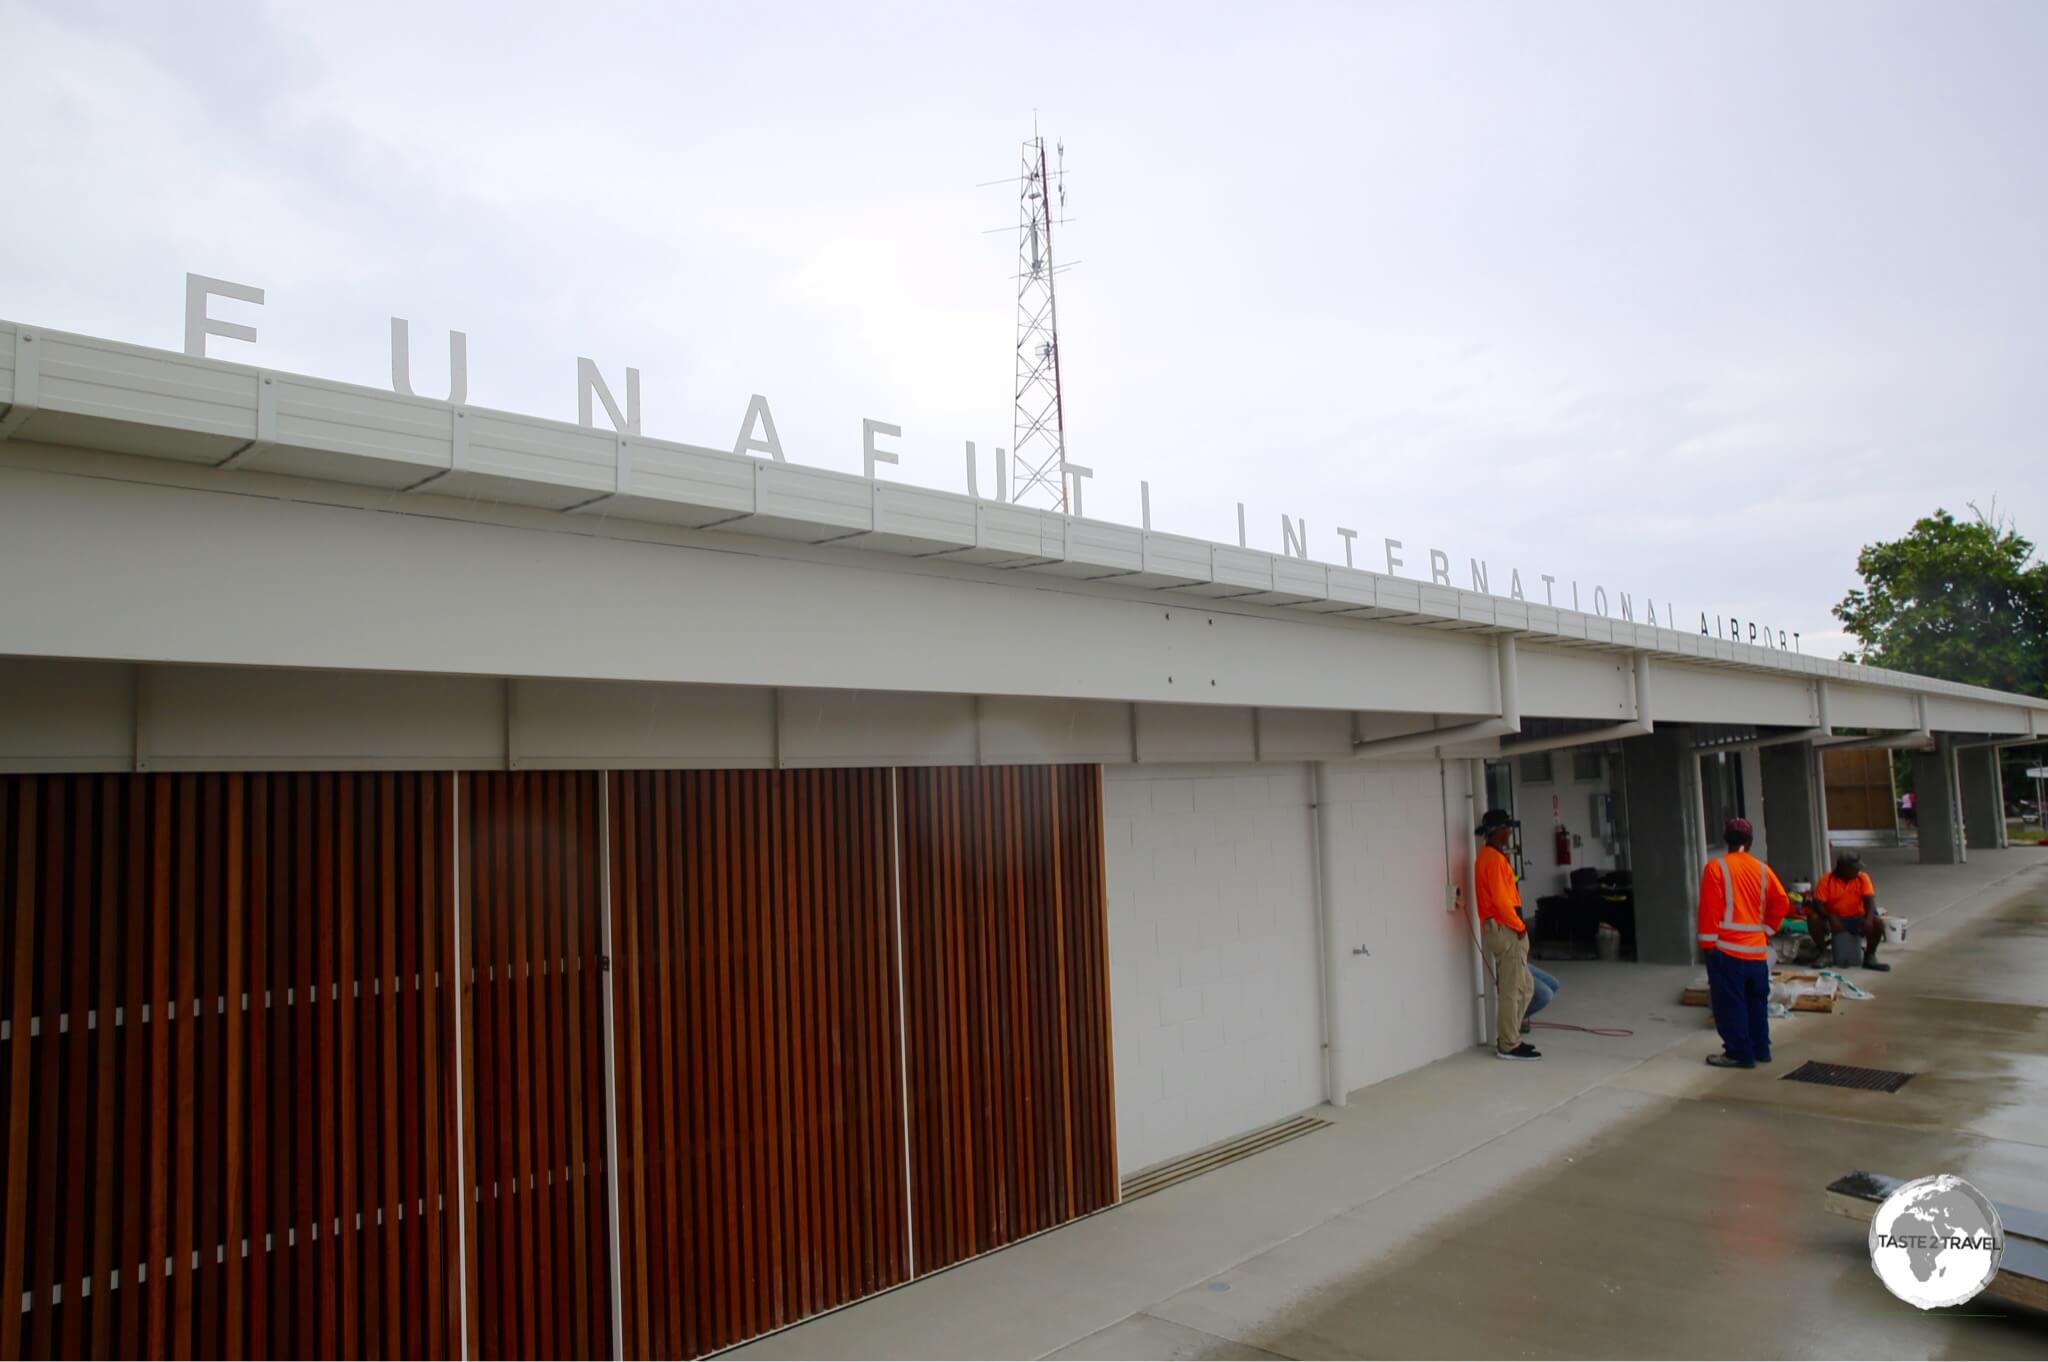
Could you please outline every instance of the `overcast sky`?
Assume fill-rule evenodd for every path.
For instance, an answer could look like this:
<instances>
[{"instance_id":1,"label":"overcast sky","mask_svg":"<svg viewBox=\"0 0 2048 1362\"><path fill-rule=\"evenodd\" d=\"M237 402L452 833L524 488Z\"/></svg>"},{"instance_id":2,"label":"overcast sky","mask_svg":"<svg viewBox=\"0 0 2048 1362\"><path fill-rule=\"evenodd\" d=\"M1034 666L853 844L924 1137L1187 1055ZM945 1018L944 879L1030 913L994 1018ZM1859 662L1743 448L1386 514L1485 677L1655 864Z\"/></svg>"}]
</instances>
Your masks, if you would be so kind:
<instances>
[{"instance_id":1,"label":"overcast sky","mask_svg":"<svg viewBox=\"0 0 2048 1362\"><path fill-rule=\"evenodd\" d=\"M470 402L574 420L576 355L641 370L646 434L730 448L752 392L767 394L792 460L858 471L863 416L901 424L902 480L963 491L962 444L1010 445L1015 249L1015 194L976 183L1010 175L1033 120L1066 142L1070 189L1060 307L1070 460L1093 467L1087 512L1136 524L1141 479L1150 481L1154 528L1234 541L1241 499L1252 545L1278 551L1282 513L1307 517L1312 556L1343 563L1339 525L1358 530L1357 566L1378 568L1390 535L1417 576L1440 546L1464 586L1473 555L1542 599L1538 572L1672 603L1690 628L1702 609L1800 630L1822 652L1859 546L1941 506L1996 502L2048 539L2048 4L1037 4L264 4L0 0L0 317L178 349L186 270L261 286L258 342L212 341L215 356L385 386L390 316L412 320L416 388L444 392L446 327L469 333Z\"/></svg>"}]
</instances>

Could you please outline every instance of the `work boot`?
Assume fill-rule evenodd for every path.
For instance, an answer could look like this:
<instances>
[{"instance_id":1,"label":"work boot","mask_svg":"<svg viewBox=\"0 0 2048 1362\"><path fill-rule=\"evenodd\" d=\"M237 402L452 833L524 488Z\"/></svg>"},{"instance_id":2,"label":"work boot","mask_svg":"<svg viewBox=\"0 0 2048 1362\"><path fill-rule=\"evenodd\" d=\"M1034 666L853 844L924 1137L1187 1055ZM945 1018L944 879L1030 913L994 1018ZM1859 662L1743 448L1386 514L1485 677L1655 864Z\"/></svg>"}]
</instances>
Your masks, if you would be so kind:
<instances>
[{"instance_id":1,"label":"work boot","mask_svg":"<svg viewBox=\"0 0 2048 1362\"><path fill-rule=\"evenodd\" d=\"M1862 964L1863 969L1881 972L1888 972L1892 967L1888 964L1878 961L1875 949L1866 951Z\"/></svg>"},{"instance_id":2,"label":"work boot","mask_svg":"<svg viewBox=\"0 0 2048 1362\"><path fill-rule=\"evenodd\" d=\"M1720 1068L1751 1069L1756 1068L1755 1061L1741 1061L1723 1053L1708 1056L1705 1061L1708 1066Z\"/></svg>"}]
</instances>

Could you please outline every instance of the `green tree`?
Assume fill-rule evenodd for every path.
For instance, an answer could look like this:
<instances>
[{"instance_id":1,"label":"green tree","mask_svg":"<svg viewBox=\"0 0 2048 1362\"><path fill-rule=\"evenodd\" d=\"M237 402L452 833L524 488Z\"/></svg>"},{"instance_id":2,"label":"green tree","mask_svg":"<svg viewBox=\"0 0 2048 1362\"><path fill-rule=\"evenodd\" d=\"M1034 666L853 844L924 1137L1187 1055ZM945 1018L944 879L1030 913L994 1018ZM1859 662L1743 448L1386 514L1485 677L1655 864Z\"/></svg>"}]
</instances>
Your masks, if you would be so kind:
<instances>
[{"instance_id":1,"label":"green tree","mask_svg":"<svg viewBox=\"0 0 2048 1362\"><path fill-rule=\"evenodd\" d=\"M2033 543L2019 534L2009 519L1997 515L1994 502L1990 515L1971 504L1973 519L1961 522L1944 509L1916 522L1904 537L1863 547L1856 564L1864 585L1849 592L1832 610L1858 644L1848 659L1963 683L2032 695L2048 695L2048 565L2035 561Z\"/></svg>"}]
</instances>

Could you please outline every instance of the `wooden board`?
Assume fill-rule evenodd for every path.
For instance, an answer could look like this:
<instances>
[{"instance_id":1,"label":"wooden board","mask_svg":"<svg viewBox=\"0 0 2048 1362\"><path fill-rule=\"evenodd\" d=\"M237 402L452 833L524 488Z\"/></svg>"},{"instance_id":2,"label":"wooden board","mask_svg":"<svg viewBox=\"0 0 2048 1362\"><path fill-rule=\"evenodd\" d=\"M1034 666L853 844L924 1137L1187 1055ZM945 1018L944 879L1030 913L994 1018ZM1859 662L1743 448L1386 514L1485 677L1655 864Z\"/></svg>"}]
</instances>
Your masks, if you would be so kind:
<instances>
[{"instance_id":1,"label":"wooden board","mask_svg":"<svg viewBox=\"0 0 2048 1362\"><path fill-rule=\"evenodd\" d=\"M1998 1274L1985 1289L1984 1296L2048 1312L2048 1214L1994 1200L2007 1239ZM1905 1181L1899 1178L1857 1170L1838 1179L1827 1188L1825 1206L1829 1213L1868 1224L1884 1200Z\"/></svg>"},{"instance_id":2,"label":"wooden board","mask_svg":"<svg viewBox=\"0 0 2048 1362\"><path fill-rule=\"evenodd\" d=\"M1839 995L1808 995L1795 999L1790 1007L1790 1011L1832 1013ZM1817 972L1793 969L1772 970L1772 982L1801 981L1816 981L1821 977ZM1702 1007L1709 1006L1709 992L1706 988L1689 986L1681 992L1682 1005Z\"/></svg>"}]
</instances>

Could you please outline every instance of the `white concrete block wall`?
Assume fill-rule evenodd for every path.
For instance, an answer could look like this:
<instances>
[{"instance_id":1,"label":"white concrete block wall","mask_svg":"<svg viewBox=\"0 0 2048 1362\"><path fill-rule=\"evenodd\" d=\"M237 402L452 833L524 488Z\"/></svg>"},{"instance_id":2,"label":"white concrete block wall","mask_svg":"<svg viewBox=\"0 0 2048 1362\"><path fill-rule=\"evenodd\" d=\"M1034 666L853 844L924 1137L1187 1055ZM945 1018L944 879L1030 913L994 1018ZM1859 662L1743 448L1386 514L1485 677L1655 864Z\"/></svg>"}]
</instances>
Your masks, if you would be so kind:
<instances>
[{"instance_id":1,"label":"white concrete block wall","mask_svg":"<svg viewBox=\"0 0 2048 1362\"><path fill-rule=\"evenodd\" d=\"M1308 773L1305 764L1104 768L1104 819L1120 1168L1127 1174L1311 1108L1322 1099L1318 926L1313 896Z\"/></svg>"},{"instance_id":2,"label":"white concrete block wall","mask_svg":"<svg viewBox=\"0 0 2048 1362\"><path fill-rule=\"evenodd\" d=\"M1343 1082L1351 1092L1474 1044L1468 805L1464 763L1427 761L1332 765L1324 788L1331 814L1332 906L1339 922ZM1453 907L1452 886L1465 886L1465 896Z\"/></svg>"}]
</instances>

